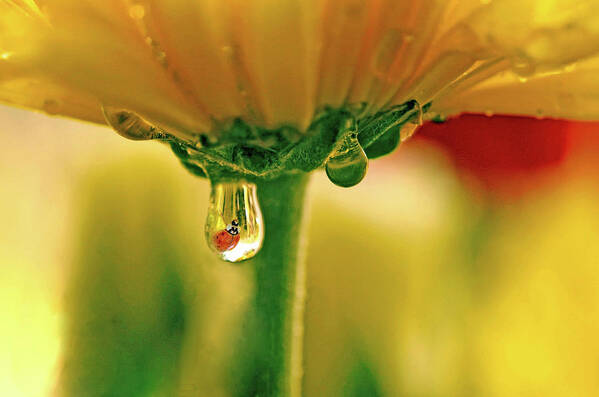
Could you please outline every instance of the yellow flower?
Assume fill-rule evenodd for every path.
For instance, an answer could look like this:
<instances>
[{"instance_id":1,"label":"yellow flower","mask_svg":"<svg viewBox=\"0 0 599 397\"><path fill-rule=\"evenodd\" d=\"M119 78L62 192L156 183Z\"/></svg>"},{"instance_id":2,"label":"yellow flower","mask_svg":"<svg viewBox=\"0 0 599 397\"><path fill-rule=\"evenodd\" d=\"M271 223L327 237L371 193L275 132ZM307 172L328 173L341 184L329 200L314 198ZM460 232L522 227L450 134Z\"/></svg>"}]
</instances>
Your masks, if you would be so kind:
<instances>
[{"instance_id":1,"label":"yellow flower","mask_svg":"<svg viewBox=\"0 0 599 397\"><path fill-rule=\"evenodd\" d=\"M462 112L495 112L599 120L599 0L416 0L201 0L1 0L0 5L0 101L104 124L101 105L130 110L175 136L188 137L198 133L217 134L223 122L239 117L249 124L273 129L287 124L304 131L321 107L367 104L365 115L416 99L420 104L432 103L428 114L448 116Z\"/></svg>"}]
</instances>

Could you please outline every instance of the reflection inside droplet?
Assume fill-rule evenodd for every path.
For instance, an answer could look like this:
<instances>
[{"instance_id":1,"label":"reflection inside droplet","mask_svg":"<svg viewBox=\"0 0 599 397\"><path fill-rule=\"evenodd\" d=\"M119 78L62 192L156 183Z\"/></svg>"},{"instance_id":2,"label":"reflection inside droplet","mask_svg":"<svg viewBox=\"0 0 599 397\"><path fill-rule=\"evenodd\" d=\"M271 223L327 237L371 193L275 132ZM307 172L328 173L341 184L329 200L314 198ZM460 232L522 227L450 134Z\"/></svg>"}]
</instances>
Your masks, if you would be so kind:
<instances>
[{"instance_id":1,"label":"reflection inside droplet","mask_svg":"<svg viewBox=\"0 0 599 397\"><path fill-rule=\"evenodd\" d=\"M104 105L102 109L107 122L119 135L132 140L141 140L162 139L167 137L167 135L135 113L125 110L112 108Z\"/></svg>"},{"instance_id":2,"label":"reflection inside droplet","mask_svg":"<svg viewBox=\"0 0 599 397\"><path fill-rule=\"evenodd\" d=\"M368 166L368 158L358 141L357 132L353 131L344 138L344 142L340 147L327 161L325 167L326 173L330 181L339 186L344 187L349 187L357 185L365 177Z\"/></svg>"},{"instance_id":3,"label":"reflection inside droplet","mask_svg":"<svg viewBox=\"0 0 599 397\"><path fill-rule=\"evenodd\" d=\"M210 199L210 203L205 228L206 239L210 247L221 259L231 262L237 262L251 258L257 254L262 245L264 237L264 228L261 210L258 202L256 185L245 181L227 181L213 184Z\"/></svg>"}]
</instances>

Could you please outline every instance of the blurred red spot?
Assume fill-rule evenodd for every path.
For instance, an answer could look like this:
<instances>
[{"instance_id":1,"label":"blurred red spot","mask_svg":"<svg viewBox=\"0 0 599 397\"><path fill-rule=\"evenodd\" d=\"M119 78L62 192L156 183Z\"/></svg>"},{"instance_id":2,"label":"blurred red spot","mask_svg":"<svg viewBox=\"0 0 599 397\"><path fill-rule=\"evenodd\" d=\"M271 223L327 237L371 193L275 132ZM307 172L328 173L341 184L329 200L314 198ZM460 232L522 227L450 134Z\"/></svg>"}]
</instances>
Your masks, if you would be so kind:
<instances>
[{"instance_id":1,"label":"blurred red spot","mask_svg":"<svg viewBox=\"0 0 599 397\"><path fill-rule=\"evenodd\" d=\"M448 153L458 170L476 178L482 187L491 192L514 194L520 193L533 187L537 181L535 177L545 174L560 165L567 156L569 144L569 121L506 116L463 115L440 124L428 123L421 127L416 135L416 140L429 142L439 146Z\"/></svg>"}]
</instances>

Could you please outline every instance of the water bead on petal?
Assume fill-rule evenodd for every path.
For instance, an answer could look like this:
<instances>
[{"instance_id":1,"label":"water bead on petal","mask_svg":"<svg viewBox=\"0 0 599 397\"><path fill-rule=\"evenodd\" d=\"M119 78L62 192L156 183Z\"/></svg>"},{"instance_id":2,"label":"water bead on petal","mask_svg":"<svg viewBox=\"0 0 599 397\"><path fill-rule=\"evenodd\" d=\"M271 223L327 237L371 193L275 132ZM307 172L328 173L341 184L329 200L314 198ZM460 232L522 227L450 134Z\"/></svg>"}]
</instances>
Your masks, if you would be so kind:
<instances>
[{"instance_id":1,"label":"water bead on petal","mask_svg":"<svg viewBox=\"0 0 599 397\"><path fill-rule=\"evenodd\" d=\"M104 105L102 109L107 123L120 135L128 139L135 140L146 140L167 138L167 134L161 131L156 127L148 122L138 115L132 112L125 110L112 108Z\"/></svg>"}]
</instances>

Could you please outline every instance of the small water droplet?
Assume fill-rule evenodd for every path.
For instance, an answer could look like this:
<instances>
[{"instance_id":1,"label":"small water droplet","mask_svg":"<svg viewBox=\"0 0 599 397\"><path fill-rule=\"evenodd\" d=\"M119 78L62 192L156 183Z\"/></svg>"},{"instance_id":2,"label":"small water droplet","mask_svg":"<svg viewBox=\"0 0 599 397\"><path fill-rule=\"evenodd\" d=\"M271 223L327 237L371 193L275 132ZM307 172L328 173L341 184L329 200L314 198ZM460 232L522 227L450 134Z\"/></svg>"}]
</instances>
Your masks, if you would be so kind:
<instances>
[{"instance_id":1,"label":"small water droplet","mask_svg":"<svg viewBox=\"0 0 599 397\"><path fill-rule=\"evenodd\" d=\"M47 114L54 115L58 114L60 110L60 104L58 101L51 99L45 99L43 103L43 109Z\"/></svg>"},{"instance_id":2,"label":"small water droplet","mask_svg":"<svg viewBox=\"0 0 599 397\"><path fill-rule=\"evenodd\" d=\"M221 50L224 56L227 57L232 57L234 54L234 50L232 46L228 45L225 45L221 47Z\"/></svg>"},{"instance_id":3,"label":"small water droplet","mask_svg":"<svg viewBox=\"0 0 599 397\"><path fill-rule=\"evenodd\" d=\"M143 5L137 4L133 4L129 9L129 14L131 18L139 20L144 18L145 14L145 9Z\"/></svg>"},{"instance_id":4,"label":"small water droplet","mask_svg":"<svg viewBox=\"0 0 599 397\"><path fill-rule=\"evenodd\" d=\"M536 112L536 117L537 119L541 119L545 117L545 111L543 109L539 108L537 108L535 114Z\"/></svg>"},{"instance_id":5,"label":"small water droplet","mask_svg":"<svg viewBox=\"0 0 599 397\"><path fill-rule=\"evenodd\" d=\"M230 262L238 262L251 258L257 254L262 245L264 237L264 228L262 215L257 196L257 189L255 184L240 180L215 183L212 187L208 212L205 228L205 234L209 246L221 259Z\"/></svg>"},{"instance_id":6,"label":"small water droplet","mask_svg":"<svg viewBox=\"0 0 599 397\"><path fill-rule=\"evenodd\" d=\"M135 140L141 140L162 139L168 136L164 133L159 129L135 113L126 110L111 108L113 107L103 106L102 109L107 123L120 135L128 139Z\"/></svg>"},{"instance_id":7,"label":"small water droplet","mask_svg":"<svg viewBox=\"0 0 599 397\"><path fill-rule=\"evenodd\" d=\"M393 28L387 31L380 41L377 47L375 55L373 58L373 68L375 73L382 79L387 74L402 46L408 45L415 40L413 33L394 28Z\"/></svg>"},{"instance_id":8,"label":"small water droplet","mask_svg":"<svg viewBox=\"0 0 599 397\"><path fill-rule=\"evenodd\" d=\"M485 110L484 114L486 115L484 116L491 117L494 115L494 112L491 110Z\"/></svg>"},{"instance_id":9,"label":"small water droplet","mask_svg":"<svg viewBox=\"0 0 599 397\"><path fill-rule=\"evenodd\" d=\"M327 160L325 167L326 173L330 181L339 186L344 187L351 187L357 185L365 177L368 166L368 158L363 149L360 145L357 136L357 132L353 131L345 136L342 146Z\"/></svg>"},{"instance_id":10,"label":"small water droplet","mask_svg":"<svg viewBox=\"0 0 599 397\"><path fill-rule=\"evenodd\" d=\"M431 120L432 122L437 124L444 123L447 121L447 116L446 116L443 114L436 114Z\"/></svg>"},{"instance_id":11,"label":"small water droplet","mask_svg":"<svg viewBox=\"0 0 599 397\"><path fill-rule=\"evenodd\" d=\"M577 67L577 65L576 63L573 63L566 65L563 70L565 71L563 72L569 73L575 71Z\"/></svg>"},{"instance_id":12,"label":"small water droplet","mask_svg":"<svg viewBox=\"0 0 599 397\"><path fill-rule=\"evenodd\" d=\"M525 81L535 73L536 67L533 61L528 57L524 55L514 56L511 60L512 68L513 72L518 76L521 81Z\"/></svg>"},{"instance_id":13,"label":"small water droplet","mask_svg":"<svg viewBox=\"0 0 599 397\"><path fill-rule=\"evenodd\" d=\"M4 52L0 53L0 60L7 60L15 53L8 51L6 52Z\"/></svg>"}]
</instances>

